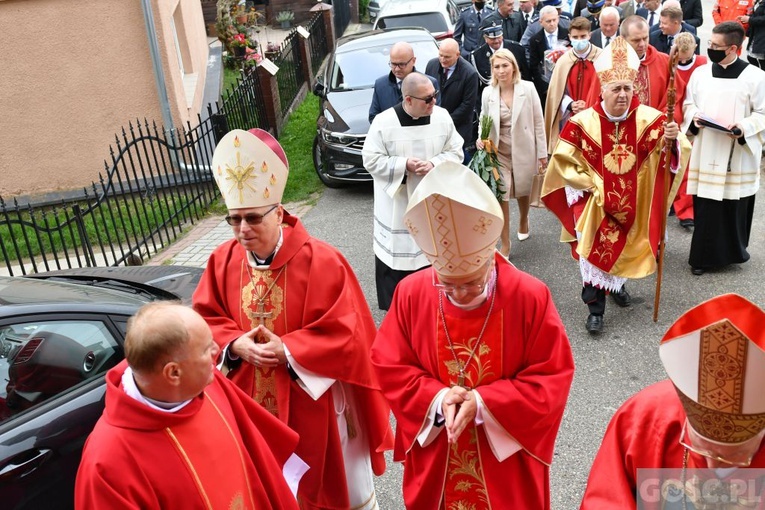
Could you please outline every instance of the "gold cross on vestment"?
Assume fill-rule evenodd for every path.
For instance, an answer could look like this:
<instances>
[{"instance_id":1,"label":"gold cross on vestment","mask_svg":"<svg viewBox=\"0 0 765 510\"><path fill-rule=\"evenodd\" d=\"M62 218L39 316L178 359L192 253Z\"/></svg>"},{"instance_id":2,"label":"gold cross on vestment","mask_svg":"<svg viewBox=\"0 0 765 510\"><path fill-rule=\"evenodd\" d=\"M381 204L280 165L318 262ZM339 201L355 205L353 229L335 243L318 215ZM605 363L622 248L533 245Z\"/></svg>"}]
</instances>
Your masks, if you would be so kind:
<instances>
[{"instance_id":1,"label":"gold cross on vestment","mask_svg":"<svg viewBox=\"0 0 765 510\"><path fill-rule=\"evenodd\" d=\"M266 312L265 309L265 303L262 301L258 301L256 311L252 314L252 318L258 320L260 325L264 324L266 319L272 319L274 314L270 311Z\"/></svg>"}]
</instances>

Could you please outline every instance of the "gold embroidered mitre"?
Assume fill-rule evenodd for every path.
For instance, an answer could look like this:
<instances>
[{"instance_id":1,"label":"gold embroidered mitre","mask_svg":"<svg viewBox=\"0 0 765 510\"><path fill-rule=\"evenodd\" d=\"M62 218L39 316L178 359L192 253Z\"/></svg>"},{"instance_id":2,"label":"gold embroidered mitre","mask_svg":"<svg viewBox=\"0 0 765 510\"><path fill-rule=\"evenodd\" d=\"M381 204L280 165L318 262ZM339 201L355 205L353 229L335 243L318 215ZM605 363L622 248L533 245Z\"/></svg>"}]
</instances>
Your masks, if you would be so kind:
<instances>
[{"instance_id":1,"label":"gold embroidered mitre","mask_svg":"<svg viewBox=\"0 0 765 510\"><path fill-rule=\"evenodd\" d=\"M670 328L662 340L659 352L664 367L676 389L691 425L700 435L717 442L730 444L743 442L755 436L765 428L765 316L765 312L753 303L736 294L726 294L707 301L683 314Z\"/></svg>"},{"instance_id":2,"label":"gold embroidered mitre","mask_svg":"<svg viewBox=\"0 0 765 510\"><path fill-rule=\"evenodd\" d=\"M212 166L214 177L229 210L236 209L262 207L280 203L288 177L288 162L284 151L276 139L269 133L261 129L252 129L248 131L235 129L226 134L217 145L212 158Z\"/></svg>"},{"instance_id":3,"label":"gold embroidered mitre","mask_svg":"<svg viewBox=\"0 0 765 510\"><path fill-rule=\"evenodd\" d=\"M439 274L457 277L468 275L480 269L493 254L503 226L503 213L497 200L487 185L473 172L465 166L454 162L443 162L431 170L422 180L412 194L404 217L405 223L411 235Z\"/></svg>"},{"instance_id":4,"label":"gold embroidered mitre","mask_svg":"<svg viewBox=\"0 0 765 510\"><path fill-rule=\"evenodd\" d=\"M616 37L600 54L593 63L594 67L602 85L618 81L626 81L633 82L637 76L637 72L640 64L640 59L634 50L626 41L623 37Z\"/></svg>"}]
</instances>

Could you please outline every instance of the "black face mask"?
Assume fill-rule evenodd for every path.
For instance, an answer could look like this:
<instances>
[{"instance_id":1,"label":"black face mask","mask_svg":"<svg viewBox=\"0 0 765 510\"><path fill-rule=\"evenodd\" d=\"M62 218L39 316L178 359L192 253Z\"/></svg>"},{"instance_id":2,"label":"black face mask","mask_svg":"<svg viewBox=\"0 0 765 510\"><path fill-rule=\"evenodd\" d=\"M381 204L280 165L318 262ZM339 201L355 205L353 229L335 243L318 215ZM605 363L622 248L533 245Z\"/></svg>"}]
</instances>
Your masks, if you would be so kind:
<instances>
[{"instance_id":1,"label":"black face mask","mask_svg":"<svg viewBox=\"0 0 765 510\"><path fill-rule=\"evenodd\" d=\"M718 63L718 64L726 58L726 50L714 49L708 48L707 53L710 61L714 63Z\"/></svg>"},{"instance_id":2,"label":"black face mask","mask_svg":"<svg viewBox=\"0 0 765 510\"><path fill-rule=\"evenodd\" d=\"M483 2L475 2L474 5L476 9L480 11L481 10L484 8L485 3Z\"/></svg>"}]
</instances>

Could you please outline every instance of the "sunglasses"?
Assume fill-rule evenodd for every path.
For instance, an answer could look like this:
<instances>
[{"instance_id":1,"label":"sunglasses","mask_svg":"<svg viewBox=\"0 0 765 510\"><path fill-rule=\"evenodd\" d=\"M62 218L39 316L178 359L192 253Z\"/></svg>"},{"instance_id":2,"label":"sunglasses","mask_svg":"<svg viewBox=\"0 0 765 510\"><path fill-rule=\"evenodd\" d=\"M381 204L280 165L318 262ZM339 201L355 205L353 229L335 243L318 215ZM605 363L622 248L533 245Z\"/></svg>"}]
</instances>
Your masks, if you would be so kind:
<instances>
[{"instance_id":1,"label":"sunglasses","mask_svg":"<svg viewBox=\"0 0 765 510\"><path fill-rule=\"evenodd\" d=\"M434 93L424 98L417 97L415 96L408 96L419 100L420 100L426 103L426 104L430 104L438 98L439 92L437 89Z\"/></svg>"},{"instance_id":2,"label":"sunglasses","mask_svg":"<svg viewBox=\"0 0 765 510\"><path fill-rule=\"evenodd\" d=\"M279 204L277 204L262 214L252 213L247 214L243 216L239 215L230 215L225 217L226 222L231 226L240 226L243 220L245 222L250 226L255 226L263 223L264 217L277 208Z\"/></svg>"}]
</instances>

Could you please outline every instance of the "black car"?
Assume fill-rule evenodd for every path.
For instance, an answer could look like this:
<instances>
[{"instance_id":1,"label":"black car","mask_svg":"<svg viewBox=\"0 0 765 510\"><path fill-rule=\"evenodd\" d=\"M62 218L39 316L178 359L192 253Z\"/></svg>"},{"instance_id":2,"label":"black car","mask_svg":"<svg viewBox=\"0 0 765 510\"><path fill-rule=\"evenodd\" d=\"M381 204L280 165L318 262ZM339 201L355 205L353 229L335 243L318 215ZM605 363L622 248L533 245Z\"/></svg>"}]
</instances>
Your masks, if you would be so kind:
<instances>
[{"instance_id":1,"label":"black car","mask_svg":"<svg viewBox=\"0 0 765 510\"><path fill-rule=\"evenodd\" d=\"M351 35L338 39L336 47L327 64L322 75L318 77L314 92L320 99L320 110L317 122L317 134L313 146L313 158L316 171L323 183L329 187L338 187L350 182L371 181L371 177L363 167L361 152L369 127L368 116L373 94L374 81L378 78L389 73L389 50L394 43L401 41L409 42L413 46L417 69L423 73L428 60L438 56L437 42L425 29L399 29L386 31L378 30Z\"/></svg>"},{"instance_id":2,"label":"black car","mask_svg":"<svg viewBox=\"0 0 765 510\"><path fill-rule=\"evenodd\" d=\"M7 509L71 509L74 505L74 485L84 443L103 411L105 390L104 373L124 358L123 343L128 319L146 302L179 299L188 303L203 271L198 268L174 266L146 266L142 267L76 269L30 275L26 277L0 277L0 435L0 506Z\"/></svg>"}]
</instances>

